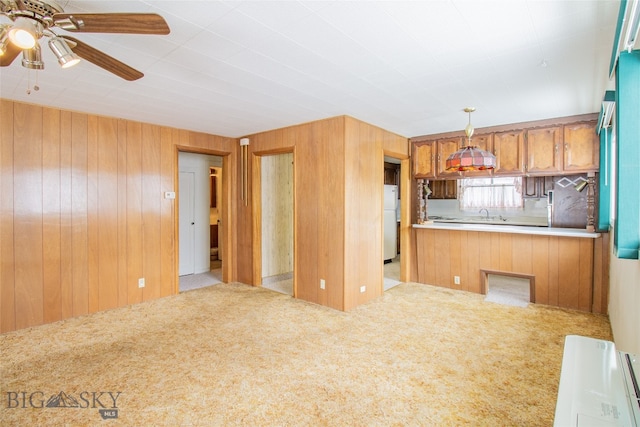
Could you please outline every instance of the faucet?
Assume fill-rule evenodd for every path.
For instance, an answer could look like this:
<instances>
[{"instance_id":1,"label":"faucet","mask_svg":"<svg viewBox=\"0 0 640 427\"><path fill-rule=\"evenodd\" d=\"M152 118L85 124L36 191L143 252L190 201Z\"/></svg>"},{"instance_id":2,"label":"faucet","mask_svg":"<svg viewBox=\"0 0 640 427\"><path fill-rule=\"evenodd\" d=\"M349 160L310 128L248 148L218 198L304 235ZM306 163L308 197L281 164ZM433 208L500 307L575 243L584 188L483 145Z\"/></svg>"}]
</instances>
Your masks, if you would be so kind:
<instances>
[{"instance_id":1,"label":"faucet","mask_svg":"<svg viewBox=\"0 0 640 427\"><path fill-rule=\"evenodd\" d=\"M485 219L489 220L489 213L488 209L484 208L482 208L479 212L481 215L484 210L486 212L486 216Z\"/></svg>"}]
</instances>

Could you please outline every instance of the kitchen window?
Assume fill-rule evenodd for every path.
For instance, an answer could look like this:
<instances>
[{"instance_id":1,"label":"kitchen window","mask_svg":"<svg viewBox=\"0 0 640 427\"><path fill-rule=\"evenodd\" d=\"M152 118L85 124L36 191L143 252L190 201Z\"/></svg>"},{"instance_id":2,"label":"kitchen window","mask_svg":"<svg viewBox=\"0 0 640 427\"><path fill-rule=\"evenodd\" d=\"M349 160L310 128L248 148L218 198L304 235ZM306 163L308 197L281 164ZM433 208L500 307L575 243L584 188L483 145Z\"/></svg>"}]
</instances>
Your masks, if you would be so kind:
<instances>
[{"instance_id":1,"label":"kitchen window","mask_svg":"<svg viewBox=\"0 0 640 427\"><path fill-rule=\"evenodd\" d=\"M495 208L523 208L522 185L522 177L492 177L490 178L464 178L459 180L459 201L461 210L468 209Z\"/></svg>"}]
</instances>

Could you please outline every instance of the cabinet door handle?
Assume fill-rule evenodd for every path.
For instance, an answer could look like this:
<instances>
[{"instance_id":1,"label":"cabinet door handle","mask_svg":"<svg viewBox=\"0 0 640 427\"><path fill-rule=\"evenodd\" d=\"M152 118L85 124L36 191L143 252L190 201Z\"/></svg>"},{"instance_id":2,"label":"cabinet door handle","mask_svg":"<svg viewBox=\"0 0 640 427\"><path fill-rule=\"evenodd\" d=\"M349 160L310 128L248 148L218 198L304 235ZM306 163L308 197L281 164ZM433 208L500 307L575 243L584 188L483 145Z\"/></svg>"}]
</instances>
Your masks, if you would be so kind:
<instances>
[{"instance_id":1,"label":"cabinet door handle","mask_svg":"<svg viewBox=\"0 0 640 427\"><path fill-rule=\"evenodd\" d=\"M555 144L555 151L557 154L558 150L558 144Z\"/></svg>"},{"instance_id":2,"label":"cabinet door handle","mask_svg":"<svg viewBox=\"0 0 640 427\"><path fill-rule=\"evenodd\" d=\"M564 145L565 151L568 151L569 148L568 143L565 143Z\"/></svg>"}]
</instances>

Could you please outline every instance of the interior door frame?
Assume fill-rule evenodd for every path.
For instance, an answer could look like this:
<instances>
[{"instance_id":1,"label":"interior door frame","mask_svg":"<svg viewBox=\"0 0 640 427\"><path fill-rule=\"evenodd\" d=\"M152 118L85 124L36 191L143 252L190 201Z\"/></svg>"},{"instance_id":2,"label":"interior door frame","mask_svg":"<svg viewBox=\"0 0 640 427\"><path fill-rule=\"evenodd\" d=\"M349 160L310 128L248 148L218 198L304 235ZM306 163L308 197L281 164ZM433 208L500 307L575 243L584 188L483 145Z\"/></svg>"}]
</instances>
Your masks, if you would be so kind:
<instances>
[{"instance_id":1,"label":"interior door frame","mask_svg":"<svg viewBox=\"0 0 640 427\"><path fill-rule=\"evenodd\" d=\"M235 209L234 205L235 197L232 197L233 186L231 182L235 172L235 168L231 171L233 163L231 157L232 152L206 149L198 147L176 145L175 149L174 168L175 172L174 177L174 188L179 189L179 166L178 162L179 152L186 152L190 153L217 156L222 158L221 191L220 197L222 206L219 210L220 227L222 228L221 235L222 245L222 282L227 283L235 281L236 275L236 265L235 248L232 230L235 230L235 219L231 213ZM174 222L174 242L176 242L175 271L176 272L174 290L175 294L179 293L179 278L178 274L179 268L179 229L179 204L176 204L176 212Z\"/></svg>"},{"instance_id":2,"label":"interior door frame","mask_svg":"<svg viewBox=\"0 0 640 427\"><path fill-rule=\"evenodd\" d=\"M295 268L297 255L296 222L296 174L295 149L288 148L283 149L253 152L251 160L252 174L251 180L252 190L251 204L253 215L251 230L252 238L252 283L256 286L261 286L262 278L262 187L261 183L262 169L261 161L263 156L293 153L293 248L294 259L293 290L293 297L297 299L297 284L295 272Z\"/></svg>"},{"instance_id":3,"label":"interior door frame","mask_svg":"<svg viewBox=\"0 0 640 427\"><path fill-rule=\"evenodd\" d=\"M410 157L391 152L384 151L384 152L382 163L380 166L384 172L384 157L392 158L400 161L400 175L399 180L400 186L399 190L401 214L400 215L400 232L399 236L400 240L400 282L410 282L411 260L410 261L411 242L411 216L410 207L412 191L412 181L410 178ZM384 293L384 283L382 283L382 293ZM381 228L383 226L381 219Z\"/></svg>"}]
</instances>

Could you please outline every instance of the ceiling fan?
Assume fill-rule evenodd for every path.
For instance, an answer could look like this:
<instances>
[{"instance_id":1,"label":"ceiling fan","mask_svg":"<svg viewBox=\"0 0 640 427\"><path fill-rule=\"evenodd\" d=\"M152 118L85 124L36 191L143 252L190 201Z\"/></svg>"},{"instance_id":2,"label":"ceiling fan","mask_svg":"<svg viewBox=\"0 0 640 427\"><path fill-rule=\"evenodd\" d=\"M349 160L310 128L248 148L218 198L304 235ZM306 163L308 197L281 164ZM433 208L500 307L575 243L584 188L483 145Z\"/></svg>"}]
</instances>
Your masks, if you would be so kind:
<instances>
[{"instance_id":1,"label":"ceiling fan","mask_svg":"<svg viewBox=\"0 0 640 427\"><path fill-rule=\"evenodd\" d=\"M13 22L7 24L0 22L0 67L9 66L22 51L23 56L22 65L29 69L43 69L39 40L44 37L48 38L48 45L64 69L76 64L82 58L126 80L132 81L143 77L143 73L71 36L57 34L57 29L80 33L108 33L164 35L169 34L170 30L166 22L160 15L151 13L65 13L62 7L50 0L0 0L0 13Z\"/></svg>"}]
</instances>

